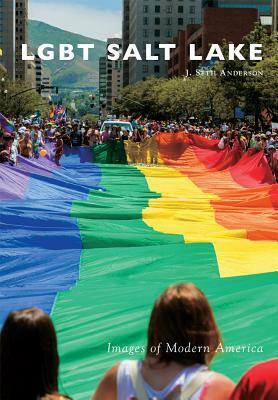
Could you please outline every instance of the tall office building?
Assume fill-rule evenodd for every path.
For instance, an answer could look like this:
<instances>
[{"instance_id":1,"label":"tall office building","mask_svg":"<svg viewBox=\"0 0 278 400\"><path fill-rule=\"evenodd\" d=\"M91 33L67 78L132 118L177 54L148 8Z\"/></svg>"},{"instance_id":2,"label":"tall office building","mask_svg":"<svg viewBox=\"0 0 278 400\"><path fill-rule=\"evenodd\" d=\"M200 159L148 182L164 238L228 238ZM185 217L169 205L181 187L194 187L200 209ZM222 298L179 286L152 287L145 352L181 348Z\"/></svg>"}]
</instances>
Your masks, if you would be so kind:
<instances>
[{"instance_id":1,"label":"tall office building","mask_svg":"<svg viewBox=\"0 0 278 400\"><path fill-rule=\"evenodd\" d=\"M123 0L123 19L122 23L123 47L123 52L125 53L129 44L129 25L130 13L130 9L129 4L130 6L130 0ZM123 61L123 85L124 87L128 85L129 83L129 61Z\"/></svg>"},{"instance_id":2,"label":"tall office building","mask_svg":"<svg viewBox=\"0 0 278 400\"><path fill-rule=\"evenodd\" d=\"M277 32L278 30L278 0L272 0L272 30L273 32Z\"/></svg>"},{"instance_id":3,"label":"tall office building","mask_svg":"<svg viewBox=\"0 0 278 400\"><path fill-rule=\"evenodd\" d=\"M18 80L26 81L27 74L28 64L27 62L22 60L22 44L28 43L28 0L24 0L18 1L16 0L15 5L15 79Z\"/></svg>"},{"instance_id":4,"label":"tall office building","mask_svg":"<svg viewBox=\"0 0 278 400\"><path fill-rule=\"evenodd\" d=\"M51 97L52 89L50 88L52 85L51 76L49 71L42 67L41 70L41 85L42 85L46 88L41 90L41 96L44 98L51 99ZM38 74L37 77L38 79Z\"/></svg>"},{"instance_id":5,"label":"tall office building","mask_svg":"<svg viewBox=\"0 0 278 400\"><path fill-rule=\"evenodd\" d=\"M201 12L202 0L159 0L130 0L124 2L123 40L123 48L125 49L128 43L132 43L136 44L139 51L144 57L144 51L147 43L151 44L154 50L154 54L159 56L159 61L138 61L135 59L129 59L129 75L128 80L131 85L149 76L155 75L159 77L167 75L167 64L164 60L164 54L163 50L159 49L159 44L164 44L169 43L179 30L185 29L188 24L197 24L201 23ZM124 76L124 81L126 84L126 77Z\"/></svg>"},{"instance_id":6,"label":"tall office building","mask_svg":"<svg viewBox=\"0 0 278 400\"><path fill-rule=\"evenodd\" d=\"M6 68L9 79L14 79L15 75L15 0L0 0L0 50L1 48L0 63Z\"/></svg>"},{"instance_id":7,"label":"tall office building","mask_svg":"<svg viewBox=\"0 0 278 400\"><path fill-rule=\"evenodd\" d=\"M104 116L106 112L106 101L107 101L106 97L107 77L107 59L105 56L99 58L99 101L100 113Z\"/></svg>"},{"instance_id":8,"label":"tall office building","mask_svg":"<svg viewBox=\"0 0 278 400\"><path fill-rule=\"evenodd\" d=\"M36 86L36 62L32 60L28 60L30 61L27 61L27 66L26 79L26 83L31 87L35 88Z\"/></svg>"},{"instance_id":9,"label":"tall office building","mask_svg":"<svg viewBox=\"0 0 278 400\"><path fill-rule=\"evenodd\" d=\"M40 89L40 85L42 84L42 63L40 58L36 53L35 58L35 87L38 89Z\"/></svg>"},{"instance_id":10,"label":"tall office building","mask_svg":"<svg viewBox=\"0 0 278 400\"><path fill-rule=\"evenodd\" d=\"M254 8L258 9L260 15L263 16L269 16L271 15L272 5L272 0L203 0L203 6L206 7L227 8Z\"/></svg>"},{"instance_id":11,"label":"tall office building","mask_svg":"<svg viewBox=\"0 0 278 400\"><path fill-rule=\"evenodd\" d=\"M122 81L123 77L122 70L122 60L113 61L106 59L106 80L107 78L106 87L106 102L107 108L106 106L107 113L111 113L115 104L117 98L120 90L122 87ZM109 44L118 44L122 50L122 39L116 38L109 38L107 41L107 48Z\"/></svg>"}]
</instances>

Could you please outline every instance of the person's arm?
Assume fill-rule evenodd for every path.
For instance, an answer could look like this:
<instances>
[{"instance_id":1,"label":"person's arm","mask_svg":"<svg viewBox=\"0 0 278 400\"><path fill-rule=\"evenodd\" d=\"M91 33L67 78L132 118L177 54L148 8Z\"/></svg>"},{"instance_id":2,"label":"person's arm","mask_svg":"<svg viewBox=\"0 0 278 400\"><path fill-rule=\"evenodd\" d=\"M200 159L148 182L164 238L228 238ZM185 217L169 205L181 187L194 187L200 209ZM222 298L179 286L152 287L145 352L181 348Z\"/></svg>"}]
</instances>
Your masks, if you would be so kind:
<instances>
[{"instance_id":1,"label":"person's arm","mask_svg":"<svg viewBox=\"0 0 278 400\"><path fill-rule=\"evenodd\" d=\"M217 373L216 372L208 383L208 385L203 396L201 396L201 400L229 400L232 393L235 387L235 385L230 379L223 375Z\"/></svg>"},{"instance_id":2,"label":"person's arm","mask_svg":"<svg viewBox=\"0 0 278 400\"><path fill-rule=\"evenodd\" d=\"M117 400L117 373L119 365L120 364L116 364L105 374L91 400Z\"/></svg>"}]
</instances>

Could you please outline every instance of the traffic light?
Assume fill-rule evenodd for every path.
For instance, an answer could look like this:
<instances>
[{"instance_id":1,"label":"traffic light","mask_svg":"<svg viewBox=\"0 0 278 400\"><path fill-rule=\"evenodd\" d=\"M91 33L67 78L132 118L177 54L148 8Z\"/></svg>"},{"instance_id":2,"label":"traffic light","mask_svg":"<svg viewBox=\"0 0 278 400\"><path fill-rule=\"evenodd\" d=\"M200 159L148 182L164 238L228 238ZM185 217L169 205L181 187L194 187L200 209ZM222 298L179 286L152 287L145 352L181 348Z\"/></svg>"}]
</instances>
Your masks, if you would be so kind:
<instances>
[{"instance_id":1,"label":"traffic light","mask_svg":"<svg viewBox=\"0 0 278 400\"><path fill-rule=\"evenodd\" d=\"M59 89L56 85L56 93L58 96L59 92Z\"/></svg>"}]
</instances>

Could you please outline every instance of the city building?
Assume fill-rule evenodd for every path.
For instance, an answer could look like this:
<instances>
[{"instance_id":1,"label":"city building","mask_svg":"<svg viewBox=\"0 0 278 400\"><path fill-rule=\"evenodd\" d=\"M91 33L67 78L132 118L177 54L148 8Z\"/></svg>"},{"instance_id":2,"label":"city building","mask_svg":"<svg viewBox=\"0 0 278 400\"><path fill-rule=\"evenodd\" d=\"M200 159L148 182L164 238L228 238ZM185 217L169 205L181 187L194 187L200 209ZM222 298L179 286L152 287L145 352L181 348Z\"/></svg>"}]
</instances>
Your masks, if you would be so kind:
<instances>
[{"instance_id":1,"label":"city building","mask_svg":"<svg viewBox=\"0 0 278 400\"><path fill-rule=\"evenodd\" d=\"M102 57L100 58L99 59L99 102L100 112L104 115L106 111L106 103L107 101L106 96L107 76L107 70L106 72L107 65L107 61L106 57Z\"/></svg>"},{"instance_id":2,"label":"city building","mask_svg":"<svg viewBox=\"0 0 278 400\"><path fill-rule=\"evenodd\" d=\"M107 59L106 62L106 110L108 114L112 112L114 106L120 90L121 90L122 86L123 75L122 70L122 60L112 61ZM109 38L107 41L107 48L111 44L118 44L122 49L122 39L116 38Z\"/></svg>"},{"instance_id":3,"label":"city building","mask_svg":"<svg viewBox=\"0 0 278 400\"><path fill-rule=\"evenodd\" d=\"M273 32L277 32L278 30L278 0L272 0L272 30Z\"/></svg>"},{"instance_id":4,"label":"city building","mask_svg":"<svg viewBox=\"0 0 278 400\"><path fill-rule=\"evenodd\" d=\"M270 16L271 15L272 7L272 0L203 0L203 7L224 8L255 8L259 11L259 15L266 16Z\"/></svg>"},{"instance_id":5,"label":"city building","mask_svg":"<svg viewBox=\"0 0 278 400\"><path fill-rule=\"evenodd\" d=\"M230 9L222 8L212 8L208 7L203 9L203 21L202 25L188 25L185 31L173 39L177 43L177 47L171 55L171 59L168 66L168 76L171 77L179 75L195 74L197 67L201 64L207 64L205 59L211 43L221 45L224 39L229 42L233 42L234 44L238 44L242 42L242 38L252 31L259 18L258 9L250 9L234 8ZM201 56L203 61L193 61L189 59L188 49L190 44L194 44L196 49L196 55Z\"/></svg>"},{"instance_id":6,"label":"city building","mask_svg":"<svg viewBox=\"0 0 278 400\"><path fill-rule=\"evenodd\" d=\"M27 67L26 76L26 83L31 87L36 87L36 65L35 61L32 61L30 60L26 62Z\"/></svg>"},{"instance_id":7,"label":"city building","mask_svg":"<svg viewBox=\"0 0 278 400\"><path fill-rule=\"evenodd\" d=\"M7 72L9 78L14 80L15 76L15 61L14 57L15 51L15 2L12 0L1 0L0 3L0 50L1 48L0 62Z\"/></svg>"},{"instance_id":8,"label":"city building","mask_svg":"<svg viewBox=\"0 0 278 400\"><path fill-rule=\"evenodd\" d=\"M39 89L42 82L42 63L40 57L37 55L35 55L35 83L34 88L35 86L38 90Z\"/></svg>"},{"instance_id":9,"label":"city building","mask_svg":"<svg viewBox=\"0 0 278 400\"><path fill-rule=\"evenodd\" d=\"M22 44L28 43L28 0L22 0L18 1L16 0L15 5L15 79L17 80L26 81L27 75L28 63L22 60Z\"/></svg>"},{"instance_id":10,"label":"city building","mask_svg":"<svg viewBox=\"0 0 278 400\"><path fill-rule=\"evenodd\" d=\"M129 37L129 25L130 13L130 9L129 4L130 6L130 0L123 0L123 21L122 25L123 45L123 53L125 53L129 44L130 44ZM123 87L129 85L129 61L123 61Z\"/></svg>"},{"instance_id":11,"label":"city building","mask_svg":"<svg viewBox=\"0 0 278 400\"><path fill-rule=\"evenodd\" d=\"M51 77L50 72L46 69L42 67L41 70L41 85L45 87L45 89L42 89L41 92L41 96L44 98L51 99L52 89L50 88L52 85ZM38 78L38 75L37 76Z\"/></svg>"},{"instance_id":12,"label":"city building","mask_svg":"<svg viewBox=\"0 0 278 400\"><path fill-rule=\"evenodd\" d=\"M124 1L123 41L123 48L126 49L129 44L136 44L140 54L144 55L144 51L147 43L151 44L155 51L155 55L159 55L159 61L139 61L135 59L130 59L128 63L129 66L128 71L128 83L133 84L150 76L155 76L159 77L167 75L167 62L164 61L164 54L163 50L159 49L159 44L164 44L169 43L179 30L183 30L189 24L196 24L201 23L201 10L202 0L175 0L171 1L167 0L147 0L149 1L136 0ZM127 77L124 75L123 79L125 84L127 84Z\"/></svg>"}]
</instances>

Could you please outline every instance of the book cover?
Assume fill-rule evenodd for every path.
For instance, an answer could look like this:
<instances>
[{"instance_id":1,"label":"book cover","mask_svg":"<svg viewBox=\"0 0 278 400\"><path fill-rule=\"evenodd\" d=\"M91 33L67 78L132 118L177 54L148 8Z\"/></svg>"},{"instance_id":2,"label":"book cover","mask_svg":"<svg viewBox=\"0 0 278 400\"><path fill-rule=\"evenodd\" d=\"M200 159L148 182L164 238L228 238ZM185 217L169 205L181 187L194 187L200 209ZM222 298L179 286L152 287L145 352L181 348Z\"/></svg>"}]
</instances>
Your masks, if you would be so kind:
<instances>
[{"instance_id":1,"label":"book cover","mask_svg":"<svg viewBox=\"0 0 278 400\"><path fill-rule=\"evenodd\" d=\"M0 400L57 398L58 394L77 400L214 399L275 399L278 393L274 380L277 368L278 160L278 77L277 0L112 0L59 0L1 0L0 5L0 319Z\"/></svg>"}]
</instances>

